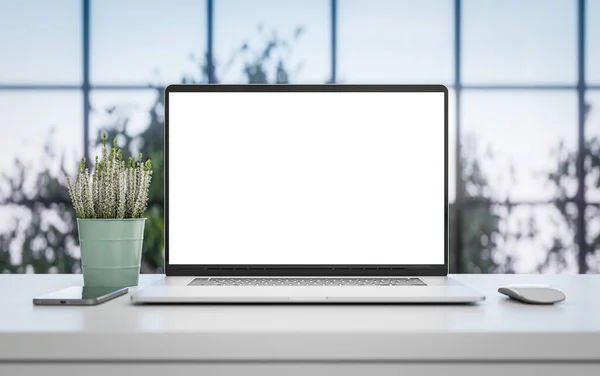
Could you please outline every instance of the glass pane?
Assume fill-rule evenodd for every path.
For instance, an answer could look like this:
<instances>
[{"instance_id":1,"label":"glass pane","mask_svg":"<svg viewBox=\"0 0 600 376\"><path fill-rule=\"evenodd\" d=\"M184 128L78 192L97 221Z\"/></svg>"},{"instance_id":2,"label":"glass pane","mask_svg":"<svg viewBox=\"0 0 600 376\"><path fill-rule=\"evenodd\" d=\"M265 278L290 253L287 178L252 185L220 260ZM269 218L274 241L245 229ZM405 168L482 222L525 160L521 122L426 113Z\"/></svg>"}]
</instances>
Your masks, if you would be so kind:
<instances>
[{"instance_id":1,"label":"glass pane","mask_svg":"<svg viewBox=\"0 0 600 376\"><path fill-rule=\"evenodd\" d=\"M103 0L92 2L91 45L91 79L94 84L126 83L135 84L160 84L179 83L183 75L201 78L199 64L205 54L206 38L206 5L204 1L188 0L180 0L175 3L165 0Z\"/></svg>"},{"instance_id":2,"label":"glass pane","mask_svg":"<svg viewBox=\"0 0 600 376\"><path fill-rule=\"evenodd\" d=\"M466 91L463 98L463 111L461 143L465 155L471 155L474 160L471 176L473 181L484 180L485 185L480 182L467 188L467 195L482 195L499 200L509 200L513 201L528 200L538 201L550 199L559 195L559 190L547 174L557 173L558 163L564 150L575 150L577 137L577 105L575 92L480 92ZM567 195L573 195L577 188L576 184L564 182Z\"/></svg>"},{"instance_id":3,"label":"glass pane","mask_svg":"<svg viewBox=\"0 0 600 376\"><path fill-rule=\"evenodd\" d=\"M64 91L25 92L17 91L0 93L0 111L3 115L3 123L0 129L0 149L4 158L0 158L0 176L4 175L13 181L9 185L4 177L0 178L0 201L7 200L7 205L0 206L0 272L35 272L40 273L55 272L70 273L79 271L77 260L79 253L76 243L75 225L71 213L64 172L73 175L83 151L82 107L82 97L79 91ZM15 162L17 157L23 164Z\"/></svg>"},{"instance_id":4,"label":"glass pane","mask_svg":"<svg viewBox=\"0 0 600 376\"><path fill-rule=\"evenodd\" d=\"M2 54L0 61L0 83L47 83L76 84L81 82L82 72L81 37L82 33L81 22L81 0L67 0L56 2L51 2L44 0L25 0L21 1L0 1L0 50Z\"/></svg>"},{"instance_id":5,"label":"glass pane","mask_svg":"<svg viewBox=\"0 0 600 376\"><path fill-rule=\"evenodd\" d=\"M455 156L456 150L456 98L454 90L449 90L448 116L449 116L448 122L449 126L448 135L448 172L449 176L448 183L449 187L448 198L449 203L453 203L455 201L456 193L455 184L456 186L456 160Z\"/></svg>"},{"instance_id":6,"label":"glass pane","mask_svg":"<svg viewBox=\"0 0 600 376\"><path fill-rule=\"evenodd\" d=\"M586 119L585 134L586 138L585 142L587 151L585 164L586 176L586 199L590 201L600 202L600 91L589 91L586 95L586 101L589 106L589 111ZM573 155L570 160L573 164L575 156Z\"/></svg>"},{"instance_id":7,"label":"glass pane","mask_svg":"<svg viewBox=\"0 0 600 376\"><path fill-rule=\"evenodd\" d=\"M590 272L600 272L600 206L597 205L593 206L589 205L586 209L587 238L589 249L590 253L587 258L587 265Z\"/></svg>"},{"instance_id":8,"label":"glass pane","mask_svg":"<svg viewBox=\"0 0 600 376\"><path fill-rule=\"evenodd\" d=\"M324 83L330 79L330 2L326 0L289 1L263 0L246 1L240 0L215 0L215 14L214 50L217 79L221 82L240 83L259 82ZM278 66L281 61L283 69L278 73Z\"/></svg>"},{"instance_id":9,"label":"glass pane","mask_svg":"<svg viewBox=\"0 0 600 376\"><path fill-rule=\"evenodd\" d=\"M92 91L90 97L92 109L90 117L90 139L91 145L95 145L101 141L102 135L99 133L104 130L113 128L125 129L127 135L134 137L146 129L151 121L151 115L150 111L157 98L157 91L150 89L146 90L124 91ZM93 155L100 152L100 147L92 148L90 154Z\"/></svg>"},{"instance_id":10,"label":"glass pane","mask_svg":"<svg viewBox=\"0 0 600 376\"><path fill-rule=\"evenodd\" d=\"M61 154L65 153L66 169L74 171L82 155L83 146L82 110L83 104L80 91L46 91L42 92L20 91L0 92L0 111L3 117L3 123L0 129L0 148L3 158L0 159L0 171L10 174L13 170L15 157L28 163L29 169L33 172L38 172L48 161L44 154L44 147L46 142L50 141L59 161ZM59 172L59 164L50 166L53 172ZM35 107L35 111L30 110Z\"/></svg>"},{"instance_id":11,"label":"glass pane","mask_svg":"<svg viewBox=\"0 0 600 376\"><path fill-rule=\"evenodd\" d=\"M465 83L480 83L484 84L497 83L574 83L576 79L577 54L576 47L576 5L574 0L556 0L552 1L540 0L510 0L498 1L467 0L463 2L463 64L462 75Z\"/></svg>"},{"instance_id":12,"label":"glass pane","mask_svg":"<svg viewBox=\"0 0 600 376\"><path fill-rule=\"evenodd\" d=\"M423 1L372 0L338 1L338 64L339 68L338 81L343 82L374 83L437 83L448 84L453 80L453 2L449 0Z\"/></svg>"},{"instance_id":13,"label":"glass pane","mask_svg":"<svg viewBox=\"0 0 600 376\"><path fill-rule=\"evenodd\" d=\"M574 233L567 225L571 218L575 218L576 208L574 204L569 204L566 209L568 215L564 215L553 205L519 205L512 207L501 205L473 205L465 208L463 228L463 251L464 265L463 270L476 273L485 272L505 273L509 272L524 273L549 272L577 272L577 267L575 258Z\"/></svg>"},{"instance_id":14,"label":"glass pane","mask_svg":"<svg viewBox=\"0 0 600 376\"><path fill-rule=\"evenodd\" d=\"M600 46L600 2L596 0L588 0L586 4L586 77L589 82L600 83L600 48L597 47Z\"/></svg>"}]
</instances>

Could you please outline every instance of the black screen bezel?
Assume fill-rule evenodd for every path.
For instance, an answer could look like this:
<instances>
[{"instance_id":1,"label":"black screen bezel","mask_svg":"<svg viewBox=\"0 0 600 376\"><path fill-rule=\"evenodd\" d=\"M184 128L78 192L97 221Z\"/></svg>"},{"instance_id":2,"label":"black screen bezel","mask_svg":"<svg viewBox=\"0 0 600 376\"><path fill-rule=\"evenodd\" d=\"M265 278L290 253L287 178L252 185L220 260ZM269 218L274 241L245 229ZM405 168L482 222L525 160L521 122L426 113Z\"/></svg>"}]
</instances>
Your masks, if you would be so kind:
<instances>
[{"instance_id":1,"label":"black screen bezel","mask_svg":"<svg viewBox=\"0 0 600 376\"><path fill-rule=\"evenodd\" d=\"M376 84L362 85L329 84L317 85L265 85L261 84L249 85L225 85L219 84L187 85L177 84L168 86L165 90L164 145L165 158L164 181L165 203L165 272L167 276L416 276L446 276L448 272L448 165L448 89L442 85L380 85ZM444 264L422 265L346 265L342 264L336 265L279 265L275 264L261 265L237 265L231 264L223 265L169 264L169 125L169 94L175 92L329 92L437 92L444 93L444 233Z\"/></svg>"}]
</instances>

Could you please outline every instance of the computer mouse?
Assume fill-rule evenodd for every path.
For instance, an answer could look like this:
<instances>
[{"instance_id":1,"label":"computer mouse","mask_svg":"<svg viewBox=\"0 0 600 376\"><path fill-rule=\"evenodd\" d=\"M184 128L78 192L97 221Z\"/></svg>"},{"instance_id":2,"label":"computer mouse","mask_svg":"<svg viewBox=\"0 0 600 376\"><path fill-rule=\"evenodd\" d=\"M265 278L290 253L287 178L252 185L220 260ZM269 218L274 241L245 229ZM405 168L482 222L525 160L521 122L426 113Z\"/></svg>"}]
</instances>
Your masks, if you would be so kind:
<instances>
[{"instance_id":1,"label":"computer mouse","mask_svg":"<svg viewBox=\"0 0 600 376\"><path fill-rule=\"evenodd\" d=\"M547 285L510 285L508 286L500 287L497 291L513 299L523 302L533 304L551 304L566 300L566 295L560 290Z\"/></svg>"}]
</instances>

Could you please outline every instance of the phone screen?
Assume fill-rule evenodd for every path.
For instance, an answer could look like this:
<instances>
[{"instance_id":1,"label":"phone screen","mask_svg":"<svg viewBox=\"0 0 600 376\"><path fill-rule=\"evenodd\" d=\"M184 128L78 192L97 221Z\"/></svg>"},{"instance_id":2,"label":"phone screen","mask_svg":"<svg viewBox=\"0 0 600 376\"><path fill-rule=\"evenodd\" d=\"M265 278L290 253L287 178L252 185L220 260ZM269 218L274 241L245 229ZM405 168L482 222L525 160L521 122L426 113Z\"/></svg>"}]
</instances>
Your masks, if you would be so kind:
<instances>
[{"instance_id":1,"label":"phone screen","mask_svg":"<svg viewBox=\"0 0 600 376\"><path fill-rule=\"evenodd\" d=\"M88 286L73 286L44 295L34 299L34 304L77 304L77 302L88 303L100 302L108 298L113 298L127 293L128 288L112 287Z\"/></svg>"}]
</instances>

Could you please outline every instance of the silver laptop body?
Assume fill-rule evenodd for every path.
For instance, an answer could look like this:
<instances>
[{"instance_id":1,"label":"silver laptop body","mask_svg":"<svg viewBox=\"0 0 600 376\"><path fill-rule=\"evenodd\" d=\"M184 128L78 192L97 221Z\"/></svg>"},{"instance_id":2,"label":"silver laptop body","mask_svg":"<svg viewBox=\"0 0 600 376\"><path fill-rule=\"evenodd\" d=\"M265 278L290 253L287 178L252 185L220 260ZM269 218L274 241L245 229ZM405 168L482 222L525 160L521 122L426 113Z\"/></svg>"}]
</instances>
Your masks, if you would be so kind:
<instances>
[{"instance_id":1,"label":"silver laptop body","mask_svg":"<svg viewBox=\"0 0 600 376\"><path fill-rule=\"evenodd\" d=\"M486 299L482 294L448 277L448 90L442 85L170 85L165 93L165 278L137 292L131 299L134 304L153 303L473 303Z\"/></svg>"}]
</instances>

